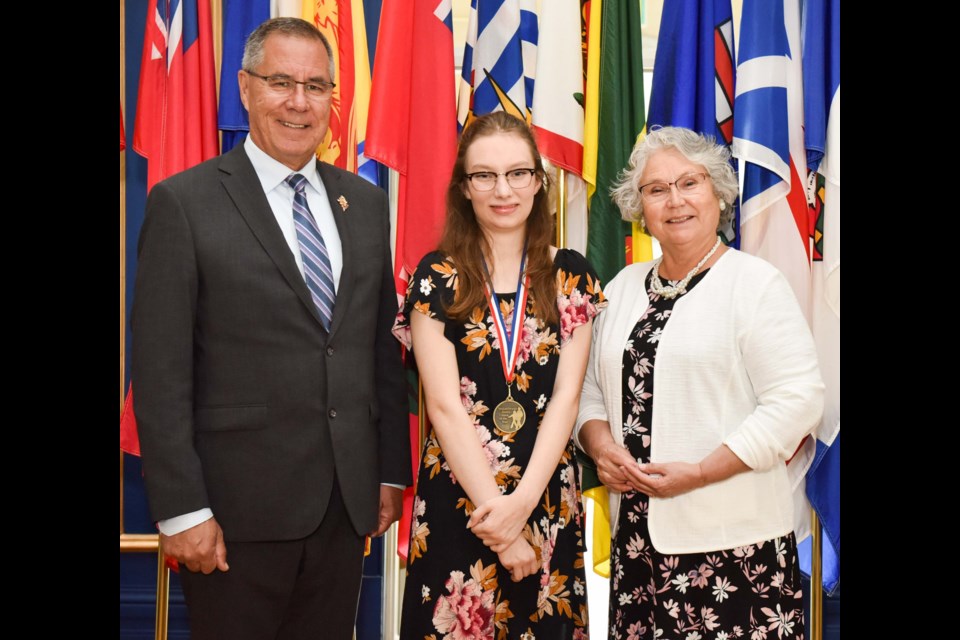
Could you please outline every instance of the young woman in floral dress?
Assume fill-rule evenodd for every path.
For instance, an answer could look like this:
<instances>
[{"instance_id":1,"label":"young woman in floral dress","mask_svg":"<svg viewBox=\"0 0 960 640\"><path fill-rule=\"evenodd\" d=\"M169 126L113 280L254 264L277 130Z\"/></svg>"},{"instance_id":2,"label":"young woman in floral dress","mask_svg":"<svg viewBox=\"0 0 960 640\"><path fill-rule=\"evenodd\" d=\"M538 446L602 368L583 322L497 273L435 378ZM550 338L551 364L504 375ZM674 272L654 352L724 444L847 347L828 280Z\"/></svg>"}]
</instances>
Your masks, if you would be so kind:
<instances>
[{"instance_id":1,"label":"young woman in floral dress","mask_svg":"<svg viewBox=\"0 0 960 640\"><path fill-rule=\"evenodd\" d=\"M570 437L589 352L592 319L606 303L594 270L579 253L550 247L553 232L546 177L532 134L523 122L501 112L478 118L462 136L447 196L447 219L439 250L425 256L414 274L395 331L416 356L432 427L421 455L400 636L407 640L527 639L554 640L587 638L586 582L584 573L582 516L577 469Z\"/></svg>"}]
</instances>

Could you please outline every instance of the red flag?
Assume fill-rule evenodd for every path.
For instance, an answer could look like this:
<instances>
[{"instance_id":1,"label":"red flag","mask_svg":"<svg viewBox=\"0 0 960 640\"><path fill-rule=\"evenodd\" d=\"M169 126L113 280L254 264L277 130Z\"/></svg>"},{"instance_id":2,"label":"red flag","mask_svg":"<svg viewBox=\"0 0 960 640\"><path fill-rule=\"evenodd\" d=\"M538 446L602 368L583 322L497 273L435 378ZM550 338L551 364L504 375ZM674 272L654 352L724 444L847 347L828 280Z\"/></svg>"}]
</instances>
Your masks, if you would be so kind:
<instances>
[{"instance_id":1,"label":"red flag","mask_svg":"<svg viewBox=\"0 0 960 640\"><path fill-rule=\"evenodd\" d=\"M140 445L137 428L136 420L133 409L133 403L132 384L131 384L126 395L120 421L120 449L133 455L140 456Z\"/></svg>"},{"instance_id":2,"label":"red flag","mask_svg":"<svg viewBox=\"0 0 960 640\"><path fill-rule=\"evenodd\" d=\"M383 163L400 173L396 230L396 258L395 273L399 296L404 294L407 281L421 258L438 244L445 212L445 189L456 155L456 115L451 7L451 0L384 0L374 68L364 156ZM400 524L398 554L406 560L408 550L413 491L409 488L404 495L404 509ZM420 445L417 416L410 415L410 428L413 474L416 479Z\"/></svg>"},{"instance_id":3,"label":"red flag","mask_svg":"<svg viewBox=\"0 0 960 640\"><path fill-rule=\"evenodd\" d=\"M216 118L216 95L210 5L206 0L149 0L145 31L133 148L148 160L148 190L158 181L219 154Z\"/></svg>"},{"instance_id":4,"label":"red flag","mask_svg":"<svg viewBox=\"0 0 960 640\"><path fill-rule=\"evenodd\" d=\"M456 121L453 48L449 0L384 0L373 77L365 153L367 157L381 162L401 173L398 202L396 270L399 294L405 291L405 282L422 256L437 246L443 222L445 190L456 155Z\"/></svg>"},{"instance_id":5,"label":"red flag","mask_svg":"<svg viewBox=\"0 0 960 640\"><path fill-rule=\"evenodd\" d=\"M149 0L147 13L133 144L133 149L148 160L148 191L157 182L219 154L216 114L217 109L210 4L207 0ZM120 445L123 450L139 456L139 442L132 402L132 385L126 398L120 426Z\"/></svg>"}]
</instances>

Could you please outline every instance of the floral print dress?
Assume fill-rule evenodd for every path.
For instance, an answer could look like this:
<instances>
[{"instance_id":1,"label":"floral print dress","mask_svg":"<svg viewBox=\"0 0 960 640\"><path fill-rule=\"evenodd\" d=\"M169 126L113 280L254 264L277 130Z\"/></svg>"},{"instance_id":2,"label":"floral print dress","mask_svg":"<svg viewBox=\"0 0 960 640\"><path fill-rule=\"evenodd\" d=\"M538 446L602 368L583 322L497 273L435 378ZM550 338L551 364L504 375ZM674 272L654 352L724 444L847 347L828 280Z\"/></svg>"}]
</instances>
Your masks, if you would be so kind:
<instances>
[{"instance_id":1,"label":"floral print dress","mask_svg":"<svg viewBox=\"0 0 960 640\"><path fill-rule=\"evenodd\" d=\"M452 640L495 639L554 640L587 638L587 609L581 498L573 445L569 443L522 534L537 552L542 570L516 583L491 550L465 526L474 507L447 464L435 433L430 431L422 451L415 500L400 635L404 640ZM457 270L451 259L435 252L424 257L412 279L394 331L409 348L409 314L419 312L445 323L445 335L455 347L463 406L471 418L500 491L506 495L516 488L532 455L540 423L550 400L562 347L576 328L590 321L606 303L594 270L578 252L559 250L554 261L558 287L559 325L546 325L533 315L533 292L529 295L511 396L524 407L527 418L524 427L510 435L494 428L492 410L505 399L507 392L499 352L500 348L489 307L476 308L463 322L448 319L444 311L457 289ZM515 292L497 293L506 325L512 321Z\"/></svg>"},{"instance_id":2,"label":"floral print dress","mask_svg":"<svg viewBox=\"0 0 960 640\"><path fill-rule=\"evenodd\" d=\"M609 638L619 640L730 640L738 638L753 640L804 639L804 612L794 533L746 546L712 552L670 555L661 554L651 545L647 517L648 497L640 492L629 492L621 497L618 530L613 540L609 622ZM649 276L646 290L651 303L630 334L623 354L623 432L625 445L640 464L650 462L654 371L658 342L678 298L669 300L652 293ZM687 288L688 292L702 280L707 271L695 276Z\"/></svg>"}]
</instances>

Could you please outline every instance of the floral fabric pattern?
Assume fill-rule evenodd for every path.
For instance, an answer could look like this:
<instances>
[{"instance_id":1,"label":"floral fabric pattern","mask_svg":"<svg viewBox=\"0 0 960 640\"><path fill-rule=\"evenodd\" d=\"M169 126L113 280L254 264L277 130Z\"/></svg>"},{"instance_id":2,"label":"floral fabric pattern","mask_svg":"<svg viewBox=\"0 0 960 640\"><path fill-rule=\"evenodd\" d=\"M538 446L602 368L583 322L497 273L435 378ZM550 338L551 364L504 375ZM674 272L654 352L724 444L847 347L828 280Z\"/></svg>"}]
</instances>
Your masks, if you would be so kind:
<instances>
[{"instance_id":1,"label":"floral fabric pattern","mask_svg":"<svg viewBox=\"0 0 960 640\"><path fill-rule=\"evenodd\" d=\"M541 570L516 584L498 561L498 556L465 527L473 506L448 465L435 433L431 431L424 442L417 483L400 634L403 640L537 640L587 639L587 610L581 494L572 440L561 458L537 507L521 533L537 552ZM514 491L532 455L539 425L549 405L561 350L577 328L587 323L607 304L596 275L589 263L575 251L559 250L554 262L557 280L559 324L549 325L535 317L532 291L528 300L511 396L524 407L527 417L525 426L513 434L502 433L493 425L492 410L508 395L499 354L501 348L488 307L476 308L463 323L449 319L443 310L452 302L457 288L457 267L439 252L426 255L409 283L405 304L394 326L394 334L410 348L409 317L415 311L445 323L444 334L454 346L460 375L460 398L485 452L490 471L502 493ZM513 319L515 292L498 293L501 311L508 326Z\"/></svg>"},{"instance_id":2,"label":"floral fabric pattern","mask_svg":"<svg viewBox=\"0 0 960 640\"><path fill-rule=\"evenodd\" d=\"M804 613L794 534L742 547L712 552L672 555L661 554L651 545L648 527L648 496L633 491L621 497L619 527L612 544L609 623L609 638L617 640L786 640L804 640ZM664 299L652 292L647 282L650 305L629 335L623 354L623 431L625 445L640 463L650 462L654 372L658 341L677 301ZM688 293L705 276L706 271L696 276L687 287Z\"/></svg>"}]
</instances>

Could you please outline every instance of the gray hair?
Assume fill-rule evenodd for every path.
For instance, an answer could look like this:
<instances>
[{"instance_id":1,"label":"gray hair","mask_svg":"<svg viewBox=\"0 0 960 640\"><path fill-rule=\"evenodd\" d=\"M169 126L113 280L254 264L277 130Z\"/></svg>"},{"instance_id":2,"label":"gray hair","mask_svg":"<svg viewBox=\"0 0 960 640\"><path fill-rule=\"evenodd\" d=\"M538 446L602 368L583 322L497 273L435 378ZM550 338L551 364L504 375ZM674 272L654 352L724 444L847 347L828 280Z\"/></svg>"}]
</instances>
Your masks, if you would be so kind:
<instances>
[{"instance_id":1,"label":"gray hair","mask_svg":"<svg viewBox=\"0 0 960 640\"><path fill-rule=\"evenodd\" d=\"M264 44L270 35L277 34L287 37L292 37L318 41L322 43L328 56L330 81L335 83L335 66L334 57L331 45L324 35L311 23L298 18L286 17L280 17L267 20L261 24L251 33L246 42L242 62L242 70L251 71L262 64L264 57Z\"/></svg>"},{"instance_id":2,"label":"gray hair","mask_svg":"<svg viewBox=\"0 0 960 640\"><path fill-rule=\"evenodd\" d=\"M739 186L737 176L730 163L730 152L725 146L717 144L714 136L700 134L690 129L666 126L653 128L634 148L630 155L628 167L621 171L616 182L611 189L613 199L620 209L623 220L638 221L646 231L643 213L643 203L638 183L648 161L656 152L666 149L676 149L689 161L703 166L710 177L715 196L727 206L721 208L718 230L729 224L733 215L733 205L739 193Z\"/></svg>"}]
</instances>

